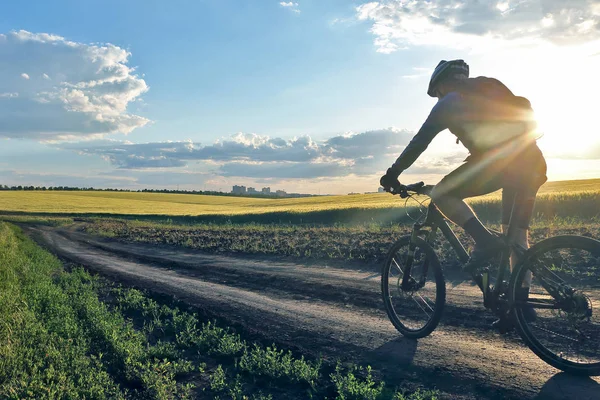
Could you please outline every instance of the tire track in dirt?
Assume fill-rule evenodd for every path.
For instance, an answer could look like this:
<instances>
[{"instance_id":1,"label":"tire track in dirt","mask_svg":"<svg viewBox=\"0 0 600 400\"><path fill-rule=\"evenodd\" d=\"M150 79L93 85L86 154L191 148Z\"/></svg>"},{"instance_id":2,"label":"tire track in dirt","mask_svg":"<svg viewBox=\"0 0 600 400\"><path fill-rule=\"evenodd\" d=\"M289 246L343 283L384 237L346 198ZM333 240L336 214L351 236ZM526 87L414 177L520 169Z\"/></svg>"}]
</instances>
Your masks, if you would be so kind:
<instances>
[{"instance_id":1,"label":"tire track in dirt","mask_svg":"<svg viewBox=\"0 0 600 400\"><path fill-rule=\"evenodd\" d=\"M112 243L77 233L46 228L30 228L31 235L58 255L115 278L162 293L169 294L273 341L312 355L321 354L330 359L336 358L370 364L389 383L414 382L436 387L452 398L479 399L515 398L544 399L600 399L599 380L572 377L562 374L539 359L517 340L505 338L480 328L466 328L442 325L430 336L417 342L400 337L380 307L355 307L348 303L281 295L256 288L252 290L234 285L212 282L176 269L169 270L141 260L140 252L150 257L158 251L154 245ZM207 255L173 248L169 254L162 255L170 260L183 257L188 264L210 270L231 267L232 262L276 277L266 284L278 286L277 272L315 281L321 283L334 278L362 288L376 296L371 302L379 302L378 277L371 272L302 266L291 263L267 264L254 260L250 263L242 258ZM458 285L461 295L470 293ZM448 303L461 296L450 295Z\"/></svg>"},{"instance_id":2,"label":"tire track in dirt","mask_svg":"<svg viewBox=\"0 0 600 400\"><path fill-rule=\"evenodd\" d=\"M59 231L66 237L129 259L142 260L163 268L176 269L180 272L205 280L283 297L312 300L318 299L338 304L342 303L347 307L357 306L364 308L385 310L381 300L380 273L380 265L370 264L345 264L338 261L311 267L303 264L293 264L276 260L256 259L206 254L190 249L165 245L139 246L110 239L98 238L71 229ZM462 284L453 286L448 284L448 298L453 300L446 303L444 314L444 324L488 330L490 326L481 324L481 318L487 318L491 321L495 318L484 310L480 291L473 284Z\"/></svg>"}]
</instances>

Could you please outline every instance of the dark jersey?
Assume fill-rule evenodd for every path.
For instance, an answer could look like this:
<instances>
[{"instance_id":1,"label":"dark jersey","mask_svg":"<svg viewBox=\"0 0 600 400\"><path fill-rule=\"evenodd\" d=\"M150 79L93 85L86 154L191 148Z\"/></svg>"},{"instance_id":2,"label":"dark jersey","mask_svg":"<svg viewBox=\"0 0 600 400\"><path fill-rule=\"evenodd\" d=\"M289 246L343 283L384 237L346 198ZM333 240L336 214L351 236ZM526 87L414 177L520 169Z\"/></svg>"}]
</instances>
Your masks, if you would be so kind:
<instances>
[{"instance_id":1,"label":"dark jersey","mask_svg":"<svg viewBox=\"0 0 600 400\"><path fill-rule=\"evenodd\" d=\"M527 137L533 135L536 126L530 104L525 98L516 96L503 84L496 79L484 77L478 77L465 80L459 91L451 92L439 100L418 132L392 166L394 170L401 172L410 167L431 142L436 135L445 129L449 129L463 144L471 154L479 155L510 141Z\"/></svg>"}]
</instances>

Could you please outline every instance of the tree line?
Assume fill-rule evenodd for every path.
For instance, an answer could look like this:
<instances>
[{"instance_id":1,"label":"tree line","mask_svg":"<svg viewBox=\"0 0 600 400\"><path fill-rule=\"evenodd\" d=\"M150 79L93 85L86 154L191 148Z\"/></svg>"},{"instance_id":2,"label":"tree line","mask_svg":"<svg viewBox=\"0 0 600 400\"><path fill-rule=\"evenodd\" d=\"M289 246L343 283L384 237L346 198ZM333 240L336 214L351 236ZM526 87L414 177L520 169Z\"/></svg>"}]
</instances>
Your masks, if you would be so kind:
<instances>
[{"instance_id":1,"label":"tree line","mask_svg":"<svg viewBox=\"0 0 600 400\"><path fill-rule=\"evenodd\" d=\"M93 191L116 192L140 192L159 193L182 194L215 195L213 196L249 197L276 197L275 193L270 195L260 193L254 194L238 194L215 191L189 190L152 189L142 189L134 190L128 189L106 188L82 187L56 186L24 186L20 185L16 186L0 185L0 191ZM304 197L308 195L300 195L292 193L287 195L290 197Z\"/></svg>"},{"instance_id":2,"label":"tree line","mask_svg":"<svg viewBox=\"0 0 600 400\"><path fill-rule=\"evenodd\" d=\"M1 185L0 183L0 190L9 191L44 191L48 190L53 191L132 191L127 189L99 189L91 187L87 188L72 187L64 186L48 186L50 187L42 186L24 186L20 185L16 186Z\"/></svg>"}]
</instances>

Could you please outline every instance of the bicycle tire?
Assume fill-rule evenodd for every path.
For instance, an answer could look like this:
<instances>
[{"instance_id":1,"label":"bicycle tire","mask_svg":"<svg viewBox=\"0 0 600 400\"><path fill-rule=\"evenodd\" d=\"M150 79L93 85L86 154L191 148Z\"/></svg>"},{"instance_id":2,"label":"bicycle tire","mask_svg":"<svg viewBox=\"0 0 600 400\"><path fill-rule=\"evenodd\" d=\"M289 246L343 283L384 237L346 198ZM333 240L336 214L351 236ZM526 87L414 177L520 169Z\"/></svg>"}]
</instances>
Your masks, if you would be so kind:
<instances>
[{"instance_id":1,"label":"bicycle tire","mask_svg":"<svg viewBox=\"0 0 600 400\"><path fill-rule=\"evenodd\" d=\"M394 266L394 261L398 267L395 257L404 246L408 249L411 239L411 235L402 237L394 243L387 255L382 271L381 286L383 299L388 317L394 326L403 336L415 339L427 336L437 327L444 309L446 292L444 276L437 256L432 247L421 238L417 238L416 242L418 250L424 253L425 259L422 261L428 263L426 276L432 274L435 285L435 300L433 303L434 309L424 325L416 329L412 328L402 321L398 314L397 305L395 306L392 301L393 297L390 293L390 281L391 271ZM420 296L425 305L425 300Z\"/></svg>"},{"instance_id":2,"label":"bicycle tire","mask_svg":"<svg viewBox=\"0 0 600 400\"><path fill-rule=\"evenodd\" d=\"M511 276L509 287L509 299L512 304L516 304L516 291L521 285L527 272L536 269L542 277L533 279L544 280L545 273L553 279L558 278L562 280L560 276L561 268L557 270L553 261L550 269L546 268L540 269L540 263L545 260L542 256L556 251L563 250L560 254L569 255L565 250L590 252L590 260L600 260L600 241L587 237L571 235L565 235L548 238L531 247L525 254L522 261L515 268ZM564 358L560 353L569 354L563 350L558 354L543 343L541 338L544 333L549 337L553 337L546 332L555 333L542 327L533 327L542 332L538 336L530 325L544 322L528 322L523 311L523 307L514 306L513 311L513 317L515 318L517 331L530 349L545 362L558 369L571 374L589 376L600 376L600 353L596 358L597 362L584 363L574 362ZM598 322L589 325L591 332L597 332ZM558 310L555 315L568 315L568 311ZM592 316L592 308L591 299L585 295L586 300L590 300L590 316ZM600 290L596 290L597 286L593 284L594 294L597 295ZM574 346L572 342L566 341L565 347ZM595 309L596 314L600 311L600 304L595 304L599 307ZM568 264L572 271L580 271L572 266ZM553 338L560 338L561 334L556 333ZM549 295L553 301L557 304L554 296ZM598 320L597 314L594 322ZM546 257L551 260L551 255ZM534 266L537 261L539 266ZM552 268L558 273L552 272ZM549 313L552 311L542 310ZM600 281L597 275L596 280Z\"/></svg>"}]
</instances>

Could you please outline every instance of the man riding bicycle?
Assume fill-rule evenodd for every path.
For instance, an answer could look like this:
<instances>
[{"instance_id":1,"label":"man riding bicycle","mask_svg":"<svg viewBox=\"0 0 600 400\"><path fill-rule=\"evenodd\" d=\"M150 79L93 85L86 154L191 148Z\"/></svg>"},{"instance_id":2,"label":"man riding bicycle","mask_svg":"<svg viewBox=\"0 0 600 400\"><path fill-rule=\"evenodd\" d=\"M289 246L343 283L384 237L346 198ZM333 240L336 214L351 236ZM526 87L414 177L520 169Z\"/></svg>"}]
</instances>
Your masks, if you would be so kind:
<instances>
[{"instance_id":1,"label":"man riding bicycle","mask_svg":"<svg viewBox=\"0 0 600 400\"><path fill-rule=\"evenodd\" d=\"M380 181L381 187L396 194L402 187L398 179L399 175L413 164L437 134L448 128L470 152L464 163L441 180L432 191L431 197L438 208L446 217L463 228L475 240L475 247L465 268L470 273L504 249L504 241L487 230L463 199L482 195L502 189L502 231L507 234L509 222L515 224L517 244L528 249L528 231L537 191L546 180L546 162L536 143L536 125L530 103L527 99L515 95L498 80L486 77L469 78L469 66L462 60L442 61L435 68L430 80L427 95L437 97L438 101L415 136ZM518 294L518 298L525 301L529 296L530 275ZM514 204L520 212L510 220ZM516 256L511 254L510 264L512 268L516 263ZM528 319L535 319L535 313L532 308ZM502 322L497 320L495 326Z\"/></svg>"}]
</instances>

